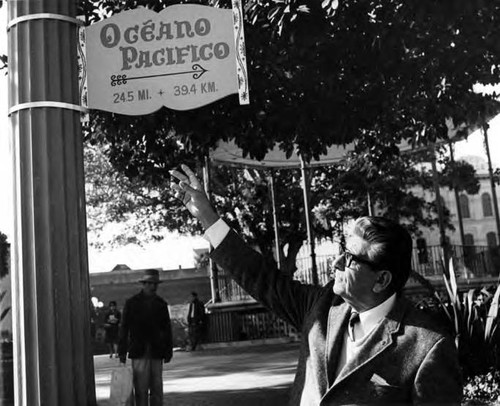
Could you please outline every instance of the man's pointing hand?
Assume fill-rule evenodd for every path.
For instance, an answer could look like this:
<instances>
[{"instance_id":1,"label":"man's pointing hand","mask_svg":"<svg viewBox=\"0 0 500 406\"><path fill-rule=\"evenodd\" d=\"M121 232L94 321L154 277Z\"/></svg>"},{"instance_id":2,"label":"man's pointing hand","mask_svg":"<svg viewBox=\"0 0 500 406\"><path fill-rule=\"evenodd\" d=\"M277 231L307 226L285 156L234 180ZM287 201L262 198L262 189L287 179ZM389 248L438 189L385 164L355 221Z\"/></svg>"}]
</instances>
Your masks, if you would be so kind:
<instances>
[{"instance_id":1,"label":"man's pointing hand","mask_svg":"<svg viewBox=\"0 0 500 406\"><path fill-rule=\"evenodd\" d=\"M205 230L220 218L212 206L201 183L192 170L187 165L181 164L182 171L176 170L170 171L170 174L180 182L171 182L171 189L174 191L175 197L182 201L182 202L191 214L199 220Z\"/></svg>"}]
</instances>

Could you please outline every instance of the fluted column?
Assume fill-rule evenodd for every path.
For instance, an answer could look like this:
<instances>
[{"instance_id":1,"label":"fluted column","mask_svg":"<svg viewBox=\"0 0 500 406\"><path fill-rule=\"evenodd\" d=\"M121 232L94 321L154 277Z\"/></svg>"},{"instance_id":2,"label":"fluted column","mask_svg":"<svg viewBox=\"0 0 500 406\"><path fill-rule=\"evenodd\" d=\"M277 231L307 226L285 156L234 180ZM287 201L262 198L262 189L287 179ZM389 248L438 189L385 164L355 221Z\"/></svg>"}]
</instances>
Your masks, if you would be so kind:
<instances>
[{"instance_id":1,"label":"fluted column","mask_svg":"<svg viewBox=\"0 0 500 406\"><path fill-rule=\"evenodd\" d=\"M79 112L70 107L79 104L77 67L76 24L70 20L76 16L76 2L72 0L18 0L7 2L10 27L8 34L9 56L9 92L10 132L14 154L14 190L15 235L13 247L12 297L13 309L15 404L19 406L80 406L95 405L95 388L90 340L90 298L86 234L82 140ZM33 102L56 102L68 104L69 108L60 106L37 107ZM41 18L23 20L18 17L49 13ZM69 16L69 21L51 16Z\"/></svg>"}]
</instances>

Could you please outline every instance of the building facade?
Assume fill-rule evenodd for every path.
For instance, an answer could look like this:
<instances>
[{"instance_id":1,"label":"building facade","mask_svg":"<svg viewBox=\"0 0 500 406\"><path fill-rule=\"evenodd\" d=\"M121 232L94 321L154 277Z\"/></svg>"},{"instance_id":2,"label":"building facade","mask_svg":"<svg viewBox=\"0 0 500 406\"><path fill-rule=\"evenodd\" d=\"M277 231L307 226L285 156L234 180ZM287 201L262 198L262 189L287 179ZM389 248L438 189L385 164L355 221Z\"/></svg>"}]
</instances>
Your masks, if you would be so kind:
<instances>
[{"instance_id":1,"label":"building facade","mask_svg":"<svg viewBox=\"0 0 500 406\"><path fill-rule=\"evenodd\" d=\"M458 245L490 247L496 247L499 243L499 238L497 232L493 196L488 170L487 162L483 158L476 156L468 156L461 158L474 166L480 183L480 187L479 192L475 195L470 195L464 192L459 193L459 198L457 203L454 191L447 188L440 188L441 197L444 204L451 214L451 221L456 231L446 230L446 236L450 244L454 245ZM439 245L439 229L427 229L422 231L422 238L428 246ZM457 204L459 204L461 209L465 240L463 245L460 236ZM500 207L500 186L496 183L495 188L497 203ZM429 194L428 199L435 199L433 195Z\"/></svg>"}]
</instances>

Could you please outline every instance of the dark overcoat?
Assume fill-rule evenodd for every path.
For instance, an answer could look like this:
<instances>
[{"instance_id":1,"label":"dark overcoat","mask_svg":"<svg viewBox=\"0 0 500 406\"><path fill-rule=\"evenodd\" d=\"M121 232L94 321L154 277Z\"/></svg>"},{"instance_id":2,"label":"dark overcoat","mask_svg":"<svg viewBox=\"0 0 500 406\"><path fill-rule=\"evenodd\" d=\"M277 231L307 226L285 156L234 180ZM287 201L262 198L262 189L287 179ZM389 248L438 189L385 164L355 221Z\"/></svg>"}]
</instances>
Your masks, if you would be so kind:
<instances>
[{"instance_id":1,"label":"dark overcoat","mask_svg":"<svg viewBox=\"0 0 500 406\"><path fill-rule=\"evenodd\" d=\"M139 358L144 357L148 343L150 345L152 358L170 361L173 349L171 324L167 301L156 295L152 298L148 298L142 291L127 300L123 309L122 322L120 326L118 353L120 358L124 359L128 352L129 358Z\"/></svg>"},{"instance_id":2,"label":"dark overcoat","mask_svg":"<svg viewBox=\"0 0 500 406\"><path fill-rule=\"evenodd\" d=\"M234 231L230 231L223 241L211 254L216 263L232 275L236 281L250 294L302 332L302 336L298 366L289 404L309 406L379 404L431 404L435 405L460 404L462 393L461 375L456 348L453 339L425 313L418 310L405 298L398 298L393 309L369 335L358 356L346 365L339 375L334 377L351 308L338 296L333 293L332 282L324 287L304 285L280 273L273 263L266 262L260 254L248 247Z\"/></svg>"}]
</instances>

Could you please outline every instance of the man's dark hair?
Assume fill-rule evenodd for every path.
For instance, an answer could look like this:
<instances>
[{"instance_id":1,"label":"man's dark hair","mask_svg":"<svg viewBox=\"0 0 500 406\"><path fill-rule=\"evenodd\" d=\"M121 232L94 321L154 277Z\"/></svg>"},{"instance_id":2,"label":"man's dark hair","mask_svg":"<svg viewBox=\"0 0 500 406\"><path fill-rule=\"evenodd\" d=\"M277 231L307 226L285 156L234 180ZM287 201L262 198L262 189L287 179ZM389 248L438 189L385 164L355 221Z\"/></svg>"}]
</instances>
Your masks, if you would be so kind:
<instances>
[{"instance_id":1,"label":"man's dark hair","mask_svg":"<svg viewBox=\"0 0 500 406\"><path fill-rule=\"evenodd\" d=\"M109 304L109 306L114 306L112 305L116 306L117 306L117 305L116 301L110 301Z\"/></svg>"},{"instance_id":2,"label":"man's dark hair","mask_svg":"<svg viewBox=\"0 0 500 406\"><path fill-rule=\"evenodd\" d=\"M370 248L367 253L371 261L392 273L392 280L389 288L392 292L401 293L409 277L411 270L412 244L412 239L409 233L404 227L392 220L382 217L365 216L356 220L353 232L365 240L370 244Z\"/></svg>"},{"instance_id":3,"label":"man's dark hair","mask_svg":"<svg viewBox=\"0 0 500 406\"><path fill-rule=\"evenodd\" d=\"M191 294L193 297L197 297L198 296L197 292L193 291L192 290Z\"/></svg>"}]
</instances>

